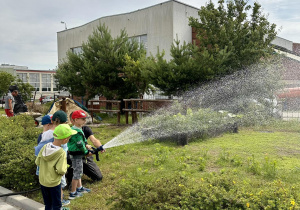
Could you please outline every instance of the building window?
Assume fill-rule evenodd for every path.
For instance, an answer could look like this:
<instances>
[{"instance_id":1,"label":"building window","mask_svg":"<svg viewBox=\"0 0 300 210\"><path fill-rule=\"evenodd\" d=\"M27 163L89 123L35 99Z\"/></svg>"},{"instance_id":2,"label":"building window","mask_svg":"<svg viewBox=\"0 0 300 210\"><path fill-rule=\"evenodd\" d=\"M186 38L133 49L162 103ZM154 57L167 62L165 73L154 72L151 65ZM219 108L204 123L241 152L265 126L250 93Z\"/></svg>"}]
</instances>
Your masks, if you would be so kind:
<instances>
[{"instance_id":1,"label":"building window","mask_svg":"<svg viewBox=\"0 0 300 210\"><path fill-rule=\"evenodd\" d=\"M27 83L27 73L17 73L17 76L21 79L23 83Z\"/></svg>"},{"instance_id":2,"label":"building window","mask_svg":"<svg viewBox=\"0 0 300 210\"><path fill-rule=\"evenodd\" d=\"M42 74L42 91L51 91L51 74Z\"/></svg>"},{"instance_id":3,"label":"building window","mask_svg":"<svg viewBox=\"0 0 300 210\"><path fill-rule=\"evenodd\" d=\"M147 52L147 35L141 35L140 38L140 44L141 42L144 46Z\"/></svg>"},{"instance_id":4,"label":"building window","mask_svg":"<svg viewBox=\"0 0 300 210\"><path fill-rule=\"evenodd\" d=\"M134 36L129 38L130 43L131 41L132 40L136 40L139 44L143 44L146 51L146 53L148 53L147 46L147 34L143 34L145 35Z\"/></svg>"},{"instance_id":5,"label":"building window","mask_svg":"<svg viewBox=\"0 0 300 210\"><path fill-rule=\"evenodd\" d=\"M58 80L54 78L53 81L53 91L58 91L57 84L58 84Z\"/></svg>"},{"instance_id":6,"label":"building window","mask_svg":"<svg viewBox=\"0 0 300 210\"><path fill-rule=\"evenodd\" d=\"M73 47L75 48L71 48L71 51L75 54L80 55L78 54L82 54L82 47Z\"/></svg>"},{"instance_id":7,"label":"building window","mask_svg":"<svg viewBox=\"0 0 300 210\"><path fill-rule=\"evenodd\" d=\"M39 91L40 85L40 78L38 73L29 73L29 81L30 85L31 85L36 89L34 90Z\"/></svg>"}]
</instances>

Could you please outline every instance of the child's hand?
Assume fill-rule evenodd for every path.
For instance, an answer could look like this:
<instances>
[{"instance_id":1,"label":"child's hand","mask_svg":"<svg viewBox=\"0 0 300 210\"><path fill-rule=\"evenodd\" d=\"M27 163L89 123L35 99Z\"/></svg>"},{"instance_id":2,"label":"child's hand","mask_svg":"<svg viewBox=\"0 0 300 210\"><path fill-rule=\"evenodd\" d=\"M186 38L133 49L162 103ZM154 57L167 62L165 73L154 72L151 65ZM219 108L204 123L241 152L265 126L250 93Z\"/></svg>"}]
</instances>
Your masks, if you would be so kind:
<instances>
[{"instance_id":1,"label":"child's hand","mask_svg":"<svg viewBox=\"0 0 300 210\"><path fill-rule=\"evenodd\" d=\"M96 149L102 153L106 152L105 151L105 148L104 150L103 145L102 145Z\"/></svg>"},{"instance_id":2,"label":"child's hand","mask_svg":"<svg viewBox=\"0 0 300 210\"><path fill-rule=\"evenodd\" d=\"M92 146L87 144L86 147L88 150L92 150Z\"/></svg>"},{"instance_id":3,"label":"child's hand","mask_svg":"<svg viewBox=\"0 0 300 210\"><path fill-rule=\"evenodd\" d=\"M93 154L90 150L89 153L85 156L88 157L93 155Z\"/></svg>"}]
</instances>

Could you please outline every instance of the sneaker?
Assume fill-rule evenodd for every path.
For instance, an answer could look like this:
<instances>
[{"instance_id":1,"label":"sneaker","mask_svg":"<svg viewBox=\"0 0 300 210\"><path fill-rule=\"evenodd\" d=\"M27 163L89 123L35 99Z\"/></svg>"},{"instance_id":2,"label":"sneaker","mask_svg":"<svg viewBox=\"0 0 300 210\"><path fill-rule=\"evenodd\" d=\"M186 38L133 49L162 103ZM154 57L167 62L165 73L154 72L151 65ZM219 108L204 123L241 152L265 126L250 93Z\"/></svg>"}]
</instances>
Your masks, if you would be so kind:
<instances>
[{"instance_id":1,"label":"sneaker","mask_svg":"<svg viewBox=\"0 0 300 210\"><path fill-rule=\"evenodd\" d=\"M77 192L82 193L87 193L91 192L91 190L87 188L83 187L79 188L77 188Z\"/></svg>"},{"instance_id":2,"label":"sneaker","mask_svg":"<svg viewBox=\"0 0 300 210\"><path fill-rule=\"evenodd\" d=\"M63 199L61 203L62 203L62 206L65 206L70 204L70 201L69 200L65 200Z\"/></svg>"},{"instance_id":3,"label":"sneaker","mask_svg":"<svg viewBox=\"0 0 300 210\"><path fill-rule=\"evenodd\" d=\"M82 197L83 196L82 193L76 191L75 193L70 193L69 196L70 201L71 200L76 198L77 197Z\"/></svg>"},{"instance_id":4,"label":"sneaker","mask_svg":"<svg viewBox=\"0 0 300 210\"><path fill-rule=\"evenodd\" d=\"M71 210L69 208L65 207L61 207L61 210Z\"/></svg>"}]
</instances>

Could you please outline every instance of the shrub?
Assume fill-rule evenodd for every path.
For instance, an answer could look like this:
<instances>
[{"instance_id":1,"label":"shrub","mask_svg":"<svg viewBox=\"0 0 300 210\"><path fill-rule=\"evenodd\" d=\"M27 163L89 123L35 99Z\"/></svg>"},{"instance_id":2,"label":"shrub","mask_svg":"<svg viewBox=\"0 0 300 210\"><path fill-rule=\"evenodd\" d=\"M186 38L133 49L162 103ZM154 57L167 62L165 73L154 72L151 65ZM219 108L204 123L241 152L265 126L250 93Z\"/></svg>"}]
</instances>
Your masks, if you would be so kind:
<instances>
[{"instance_id":1,"label":"shrub","mask_svg":"<svg viewBox=\"0 0 300 210\"><path fill-rule=\"evenodd\" d=\"M136 179L126 180L122 180L119 187L118 192L118 196L113 198L117 201L113 206L117 209L128 209L132 210L153 209L180 209L180 200L182 193L187 189L186 183L186 179L179 176L165 177L161 177L154 179L151 181L142 178L143 176Z\"/></svg>"},{"instance_id":2,"label":"shrub","mask_svg":"<svg viewBox=\"0 0 300 210\"><path fill-rule=\"evenodd\" d=\"M170 148L168 147L161 146L158 144L156 144L156 148L153 156L153 161L155 166L158 166L162 164L167 161L168 158L170 153Z\"/></svg>"},{"instance_id":3,"label":"shrub","mask_svg":"<svg viewBox=\"0 0 300 210\"><path fill-rule=\"evenodd\" d=\"M44 104L36 103L33 105L31 101L30 103L27 103L27 106L30 112L36 112L40 113L44 115L47 114L47 113L49 110L53 102L48 102Z\"/></svg>"},{"instance_id":4,"label":"shrub","mask_svg":"<svg viewBox=\"0 0 300 210\"><path fill-rule=\"evenodd\" d=\"M205 178L200 178L200 180L183 178L176 174L166 177L149 180L149 177L142 176L129 180L122 180L116 196L114 198L114 205L115 209L126 209L130 210L139 209L189 209L193 210L204 209L289 209L298 209L300 185L290 186L285 185L282 181L278 180L268 183L263 183L264 186L258 189L254 187L253 183L249 183L229 172L224 173L212 173Z\"/></svg>"},{"instance_id":5,"label":"shrub","mask_svg":"<svg viewBox=\"0 0 300 210\"><path fill-rule=\"evenodd\" d=\"M1 153L0 160L0 185L7 188L18 191L32 189L38 186L38 180L35 174L36 169L34 151L34 147L36 144L36 140L40 132L35 126L33 118L31 116L19 115L12 118L1 117L0 124L0 149Z\"/></svg>"}]
</instances>

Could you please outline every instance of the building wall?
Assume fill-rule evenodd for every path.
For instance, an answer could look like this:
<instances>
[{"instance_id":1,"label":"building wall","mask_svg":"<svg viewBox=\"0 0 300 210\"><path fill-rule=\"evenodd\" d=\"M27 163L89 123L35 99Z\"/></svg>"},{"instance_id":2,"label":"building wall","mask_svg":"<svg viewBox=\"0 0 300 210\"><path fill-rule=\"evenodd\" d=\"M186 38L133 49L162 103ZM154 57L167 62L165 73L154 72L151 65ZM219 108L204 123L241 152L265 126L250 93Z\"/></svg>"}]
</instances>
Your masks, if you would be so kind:
<instances>
[{"instance_id":1,"label":"building wall","mask_svg":"<svg viewBox=\"0 0 300 210\"><path fill-rule=\"evenodd\" d=\"M283 47L291 51L293 51L293 42L282 38L281 37L277 37L270 43L277 45L281 47Z\"/></svg>"},{"instance_id":2,"label":"building wall","mask_svg":"<svg viewBox=\"0 0 300 210\"><path fill-rule=\"evenodd\" d=\"M29 67L23 67L11 65L5 65L7 66L1 65L0 68L0 72L2 71L7 72L13 75L13 76L17 76L25 83L29 82L28 83L35 87L37 91L36 94L36 98L40 97L42 95L53 95L58 93L58 92L56 88L54 75L57 71L41 70L31 70L27 68ZM32 95L34 95L35 91L34 92L33 90ZM66 94L70 94L67 91Z\"/></svg>"},{"instance_id":3,"label":"building wall","mask_svg":"<svg viewBox=\"0 0 300 210\"><path fill-rule=\"evenodd\" d=\"M58 47L58 62L61 63L66 56L67 51L75 47L80 47L82 43L87 41L88 37L97 27L101 23L106 25L110 31L113 38L120 34L120 30L125 28L129 37L144 35L147 35L147 54L152 53L154 56L157 52L158 46L160 51L165 50L166 54L165 58L170 60L169 49L177 34L180 40L188 42L191 42L192 38L191 28L188 24L188 17L191 16L198 17L197 13L198 9L176 1L173 0L162 3L143 9L124 14L103 17L78 27L62 31L57 33Z\"/></svg>"},{"instance_id":4,"label":"building wall","mask_svg":"<svg viewBox=\"0 0 300 210\"><path fill-rule=\"evenodd\" d=\"M294 52L300 55L300 43L293 43L293 52Z\"/></svg>"},{"instance_id":5,"label":"building wall","mask_svg":"<svg viewBox=\"0 0 300 210\"><path fill-rule=\"evenodd\" d=\"M2 69L0 66L0 72L6 72L12 74L14 76L16 76L15 71L13 68L6 68L2 67Z\"/></svg>"},{"instance_id":6,"label":"building wall","mask_svg":"<svg viewBox=\"0 0 300 210\"><path fill-rule=\"evenodd\" d=\"M189 24L189 17L199 18L198 17L198 9L187 5L178 3L174 3L173 8L174 13L173 18L173 40L178 38L182 42L179 44L183 44L184 40L187 44L192 42L192 28Z\"/></svg>"},{"instance_id":7,"label":"building wall","mask_svg":"<svg viewBox=\"0 0 300 210\"><path fill-rule=\"evenodd\" d=\"M38 98L42 95L54 95L54 93L58 93L57 92L54 80L54 74L56 73L55 71L29 70L18 70L18 69L14 71L16 71L16 75L19 75L20 79L22 79L23 82L27 82L36 88L36 98ZM46 82L45 79L45 75L48 79ZM32 93L34 96L35 91L33 91ZM44 84L47 83L47 85Z\"/></svg>"}]
</instances>

